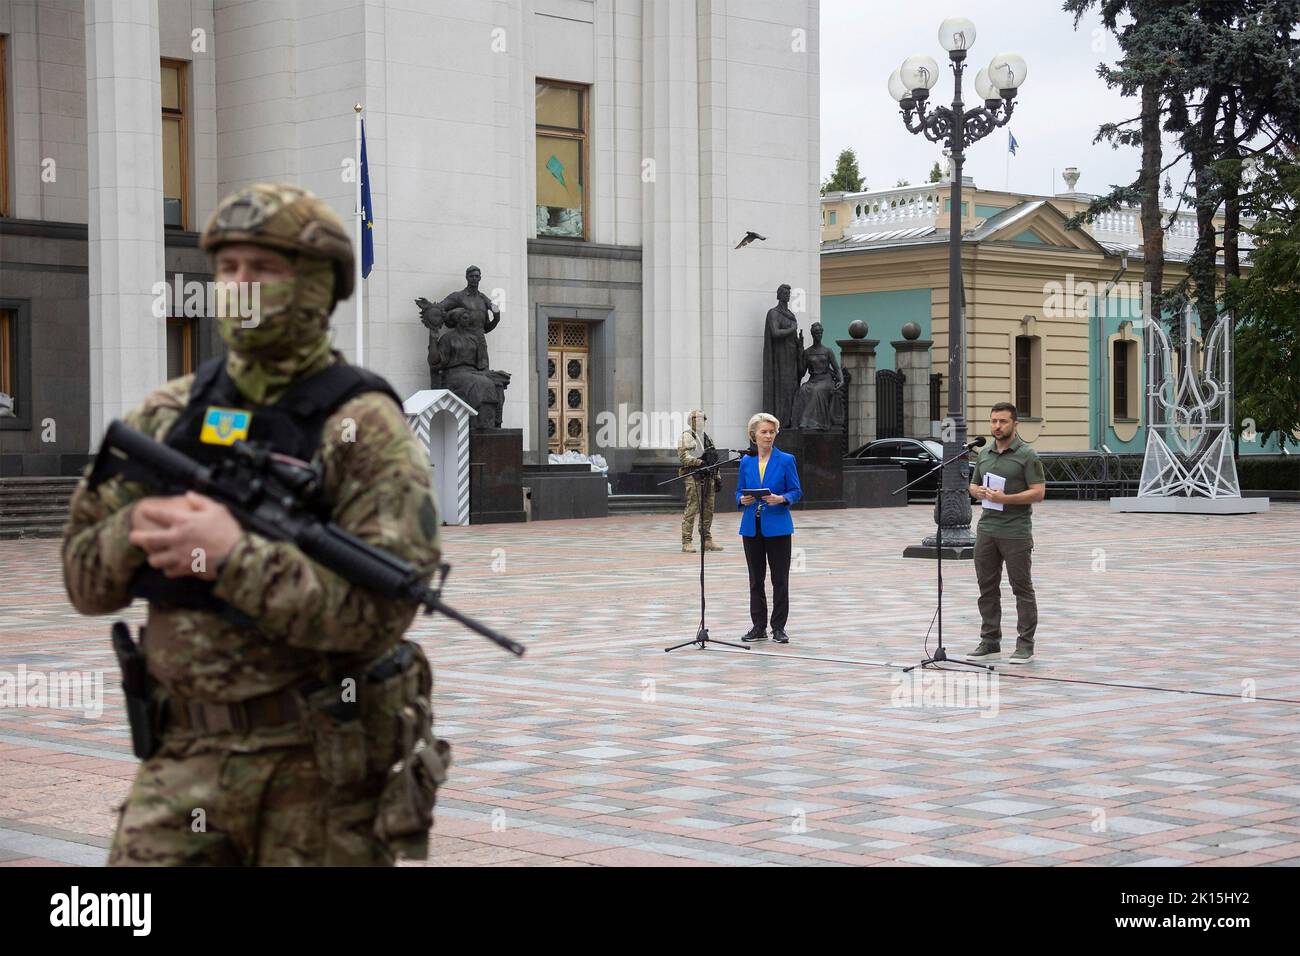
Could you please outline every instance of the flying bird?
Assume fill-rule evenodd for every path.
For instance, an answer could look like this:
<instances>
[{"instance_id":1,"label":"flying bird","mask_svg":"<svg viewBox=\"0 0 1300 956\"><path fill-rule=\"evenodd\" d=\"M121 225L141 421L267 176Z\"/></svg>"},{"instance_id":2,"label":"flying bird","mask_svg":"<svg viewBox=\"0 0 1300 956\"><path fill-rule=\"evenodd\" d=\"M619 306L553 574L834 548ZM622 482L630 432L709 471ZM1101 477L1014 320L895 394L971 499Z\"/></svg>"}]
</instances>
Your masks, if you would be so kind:
<instances>
[{"instance_id":1,"label":"flying bird","mask_svg":"<svg viewBox=\"0 0 1300 956\"><path fill-rule=\"evenodd\" d=\"M747 231L746 235L741 240L734 249L739 249L751 243L756 240L766 241L766 237L759 234L753 231Z\"/></svg>"}]
</instances>

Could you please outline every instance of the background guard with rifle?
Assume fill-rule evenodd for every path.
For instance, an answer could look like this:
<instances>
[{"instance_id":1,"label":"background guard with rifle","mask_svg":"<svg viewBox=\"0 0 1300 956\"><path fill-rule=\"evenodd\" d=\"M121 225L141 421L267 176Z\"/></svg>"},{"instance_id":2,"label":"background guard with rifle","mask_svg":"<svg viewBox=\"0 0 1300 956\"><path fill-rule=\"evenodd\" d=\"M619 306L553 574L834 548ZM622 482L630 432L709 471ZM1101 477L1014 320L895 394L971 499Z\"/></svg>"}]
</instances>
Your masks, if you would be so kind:
<instances>
[{"instance_id":1,"label":"background guard with rifle","mask_svg":"<svg viewBox=\"0 0 1300 956\"><path fill-rule=\"evenodd\" d=\"M721 488L721 477L715 474L701 479L693 478L685 482L685 507L682 524L682 553L696 553L692 540L696 516L699 516L701 547L708 551L723 551L723 547L714 542L711 535L711 526L715 508L715 496ZM692 410L688 417L688 428L680 437L677 450L680 464L678 475L683 476L698 468L716 463L718 452L712 440L705 432L707 417L702 410Z\"/></svg>"}]
</instances>

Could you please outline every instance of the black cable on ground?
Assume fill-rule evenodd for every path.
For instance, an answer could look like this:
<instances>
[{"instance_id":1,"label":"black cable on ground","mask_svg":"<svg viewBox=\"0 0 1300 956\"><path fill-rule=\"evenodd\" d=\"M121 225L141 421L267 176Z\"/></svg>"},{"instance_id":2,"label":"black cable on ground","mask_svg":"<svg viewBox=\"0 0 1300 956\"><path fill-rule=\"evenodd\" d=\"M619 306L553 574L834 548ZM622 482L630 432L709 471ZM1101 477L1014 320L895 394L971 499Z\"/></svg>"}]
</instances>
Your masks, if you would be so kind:
<instances>
[{"instance_id":1,"label":"black cable on ground","mask_svg":"<svg viewBox=\"0 0 1300 956\"><path fill-rule=\"evenodd\" d=\"M1055 677L995 669L991 673L1018 679L1148 691L1185 694L1236 700L1243 700L1240 694L1158 686ZM796 655L757 651L753 655L789 659L818 660L823 662L875 667L902 670L904 666L912 667L916 665L901 665L888 662L865 661L837 658L827 658L808 655ZM1300 705L1300 700L1286 698L1258 697L1249 698L1253 701L1285 703ZM957 673L978 673L957 668L929 667L925 670ZM929 657L927 632L926 656ZM962 663L953 659L952 663Z\"/></svg>"}]
</instances>

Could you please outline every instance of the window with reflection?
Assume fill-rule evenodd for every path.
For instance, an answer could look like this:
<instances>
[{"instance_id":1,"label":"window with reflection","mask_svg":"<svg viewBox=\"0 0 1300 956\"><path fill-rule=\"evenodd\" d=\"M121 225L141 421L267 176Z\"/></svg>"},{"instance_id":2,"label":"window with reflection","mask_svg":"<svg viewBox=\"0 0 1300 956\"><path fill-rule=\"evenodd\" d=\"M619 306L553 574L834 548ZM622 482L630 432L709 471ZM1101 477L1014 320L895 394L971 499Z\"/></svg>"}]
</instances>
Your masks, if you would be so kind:
<instances>
[{"instance_id":1,"label":"window with reflection","mask_svg":"<svg viewBox=\"0 0 1300 956\"><path fill-rule=\"evenodd\" d=\"M545 80L536 83L536 223L538 236L586 239L586 188L588 87Z\"/></svg>"},{"instance_id":2,"label":"window with reflection","mask_svg":"<svg viewBox=\"0 0 1300 956\"><path fill-rule=\"evenodd\" d=\"M179 229L189 229L188 176L188 142L186 88L187 64L182 61L163 59L161 65L163 195L164 226Z\"/></svg>"}]
</instances>

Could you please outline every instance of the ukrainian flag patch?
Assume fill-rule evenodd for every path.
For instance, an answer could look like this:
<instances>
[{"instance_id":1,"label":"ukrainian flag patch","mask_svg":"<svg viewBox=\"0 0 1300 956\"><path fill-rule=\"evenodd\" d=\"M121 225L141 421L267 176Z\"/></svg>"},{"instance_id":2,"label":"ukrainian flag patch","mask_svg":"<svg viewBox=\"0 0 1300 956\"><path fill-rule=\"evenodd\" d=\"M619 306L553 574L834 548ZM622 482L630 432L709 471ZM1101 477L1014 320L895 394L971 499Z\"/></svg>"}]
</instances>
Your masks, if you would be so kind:
<instances>
[{"instance_id":1,"label":"ukrainian flag patch","mask_svg":"<svg viewBox=\"0 0 1300 956\"><path fill-rule=\"evenodd\" d=\"M204 416L200 437L201 443L226 446L232 445L235 441L247 439L252 416L250 411L212 406L208 408Z\"/></svg>"}]
</instances>

